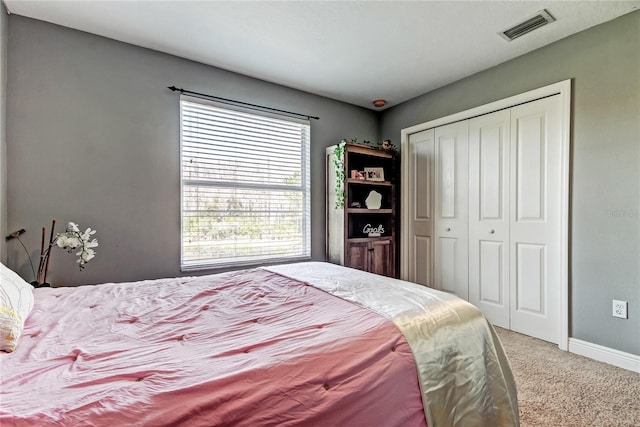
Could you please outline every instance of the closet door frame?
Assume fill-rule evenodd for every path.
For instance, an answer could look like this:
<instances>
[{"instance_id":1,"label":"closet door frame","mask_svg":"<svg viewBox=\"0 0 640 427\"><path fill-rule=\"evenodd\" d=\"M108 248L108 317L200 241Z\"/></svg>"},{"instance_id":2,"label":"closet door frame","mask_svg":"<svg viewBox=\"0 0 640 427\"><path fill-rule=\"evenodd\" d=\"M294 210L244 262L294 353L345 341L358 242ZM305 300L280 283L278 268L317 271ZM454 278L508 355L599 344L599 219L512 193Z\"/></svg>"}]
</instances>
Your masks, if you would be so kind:
<instances>
[{"instance_id":1,"label":"closet door frame","mask_svg":"<svg viewBox=\"0 0 640 427\"><path fill-rule=\"evenodd\" d=\"M409 152L409 136L416 133L455 122L465 120L550 96L559 95L561 106L561 170L561 181L560 185L561 197L561 246L560 251L562 260L559 279L560 287L558 296L559 301L558 326L558 347L563 350L568 351L569 331L569 206L570 129L571 113L571 79L559 82L444 117L403 129L401 133L401 150L405 153ZM411 239L409 227L410 219L410 196L407 192L407 186L402 185L401 198L401 227L400 268L401 278L408 280L410 276L411 260L411 250L409 243ZM410 172L403 161L401 171L402 183L411 181Z\"/></svg>"}]
</instances>

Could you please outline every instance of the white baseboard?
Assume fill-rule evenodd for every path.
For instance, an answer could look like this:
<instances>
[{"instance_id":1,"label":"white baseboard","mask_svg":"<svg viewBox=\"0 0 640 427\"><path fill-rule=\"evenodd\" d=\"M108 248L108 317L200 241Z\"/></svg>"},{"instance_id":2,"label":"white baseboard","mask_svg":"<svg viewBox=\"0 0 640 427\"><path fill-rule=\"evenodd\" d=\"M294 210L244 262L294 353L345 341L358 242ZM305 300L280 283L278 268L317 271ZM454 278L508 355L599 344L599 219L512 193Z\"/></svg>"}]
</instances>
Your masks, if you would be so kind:
<instances>
[{"instance_id":1,"label":"white baseboard","mask_svg":"<svg viewBox=\"0 0 640 427\"><path fill-rule=\"evenodd\" d=\"M569 338L569 352L573 353L616 366L625 369L638 373L640 373L640 356L613 349L574 338Z\"/></svg>"}]
</instances>

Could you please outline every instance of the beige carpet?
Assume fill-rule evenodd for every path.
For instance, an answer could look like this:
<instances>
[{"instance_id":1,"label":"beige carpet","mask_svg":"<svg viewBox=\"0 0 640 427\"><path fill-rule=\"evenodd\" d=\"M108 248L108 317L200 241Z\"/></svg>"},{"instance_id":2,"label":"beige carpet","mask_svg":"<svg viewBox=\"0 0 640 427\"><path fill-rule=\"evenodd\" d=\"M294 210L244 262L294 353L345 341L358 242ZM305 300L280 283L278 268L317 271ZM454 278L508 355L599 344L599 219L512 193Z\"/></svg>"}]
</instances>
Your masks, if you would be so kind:
<instances>
[{"instance_id":1,"label":"beige carpet","mask_svg":"<svg viewBox=\"0 0 640 427\"><path fill-rule=\"evenodd\" d=\"M559 350L556 345L500 328L496 328L510 361L517 385L521 427L544 426L564 426L581 427L610 426L614 427L627 426L640 427L640 374L619 368L581 356Z\"/></svg>"}]
</instances>

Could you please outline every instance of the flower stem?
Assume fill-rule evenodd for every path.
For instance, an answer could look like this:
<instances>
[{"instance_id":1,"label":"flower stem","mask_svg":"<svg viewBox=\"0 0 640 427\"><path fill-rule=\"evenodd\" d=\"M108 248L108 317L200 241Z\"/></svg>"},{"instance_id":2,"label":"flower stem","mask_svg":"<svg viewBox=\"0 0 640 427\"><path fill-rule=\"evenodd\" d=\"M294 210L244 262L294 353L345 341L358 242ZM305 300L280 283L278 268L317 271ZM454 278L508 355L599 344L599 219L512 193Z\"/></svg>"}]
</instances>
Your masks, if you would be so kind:
<instances>
[{"instance_id":1,"label":"flower stem","mask_svg":"<svg viewBox=\"0 0 640 427\"><path fill-rule=\"evenodd\" d=\"M44 282L42 283L47 283L47 279L49 264L51 254L50 250L54 243L54 236L55 224L56 222L54 218L52 221L50 236L48 252L46 259L46 264L44 272Z\"/></svg>"},{"instance_id":2,"label":"flower stem","mask_svg":"<svg viewBox=\"0 0 640 427\"><path fill-rule=\"evenodd\" d=\"M44 283L42 281L42 273L44 265L45 249L44 250L45 238L45 227L42 227L41 240L41 248L39 264L37 279L38 284Z\"/></svg>"},{"instance_id":3,"label":"flower stem","mask_svg":"<svg viewBox=\"0 0 640 427\"><path fill-rule=\"evenodd\" d=\"M30 255L26 247L22 241L21 240L19 236L16 236L17 239L23 248L26 254L30 264L32 270L34 281L37 280L37 279L34 266Z\"/></svg>"}]
</instances>

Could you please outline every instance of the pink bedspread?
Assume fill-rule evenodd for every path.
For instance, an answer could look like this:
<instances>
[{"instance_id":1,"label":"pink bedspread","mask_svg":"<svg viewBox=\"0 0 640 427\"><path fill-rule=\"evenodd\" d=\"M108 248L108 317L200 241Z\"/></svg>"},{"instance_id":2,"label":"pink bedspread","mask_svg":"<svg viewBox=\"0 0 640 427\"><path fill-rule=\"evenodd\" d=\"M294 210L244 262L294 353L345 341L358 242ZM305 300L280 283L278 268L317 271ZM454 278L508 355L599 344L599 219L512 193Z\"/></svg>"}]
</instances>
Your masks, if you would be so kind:
<instances>
[{"instance_id":1,"label":"pink bedspread","mask_svg":"<svg viewBox=\"0 0 640 427\"><path fill-rule=\"evenodd\" d=\"M87 425L91 426L176 425L200 426L229 425L417 426L426 425L413 355L404 337L393 323L379 315L297 281L262 269L209 276L70 288L37 289L35 305L15 353L0 353L0 426Z\"/></svg>"}]
</instances>

